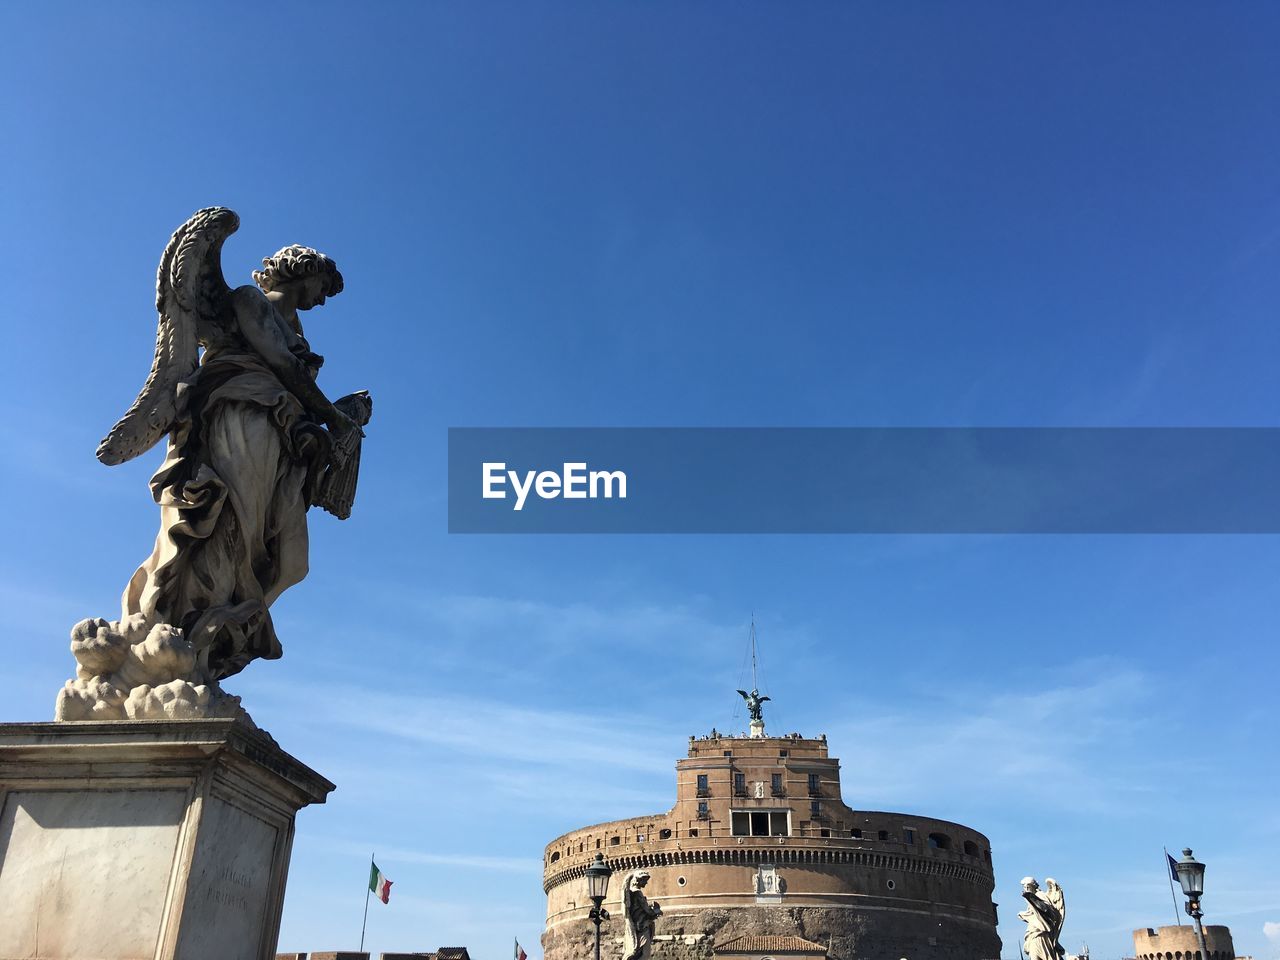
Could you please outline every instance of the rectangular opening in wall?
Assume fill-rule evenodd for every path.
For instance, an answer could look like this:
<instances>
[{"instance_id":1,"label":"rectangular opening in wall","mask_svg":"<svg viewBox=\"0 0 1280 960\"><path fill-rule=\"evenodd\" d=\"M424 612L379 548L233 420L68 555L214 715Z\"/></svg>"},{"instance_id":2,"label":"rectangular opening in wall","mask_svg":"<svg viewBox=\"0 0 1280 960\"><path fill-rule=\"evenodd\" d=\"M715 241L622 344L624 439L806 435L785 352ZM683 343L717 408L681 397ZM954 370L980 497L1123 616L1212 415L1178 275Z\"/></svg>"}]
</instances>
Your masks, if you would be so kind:
<instances>
[{"instance_id":1,"label":"rectangular opening in wall","mask_svg":"<svg viewBox=\"0 0 1280 960\"><path fill-rule=\"evenodd\" d=\"M785 793L782 773L775 773L771 775L771 792L773 796L784 796Z\"/></svg>"},{"instance_id":2,"label":"rectangular opening in wall","mask_svg":"<svg viewBox=\"0 0 1280 960\"><path fill-rule=\"evenodd\" d=\"M698 774L696 780L696 786L697 796L702 797L706 797L710 795L708 778L708 774Z\"/></svg>"},{"instance_id":3,"label":"rectangular opening in wall","mask_svg":"<svg viewBox=\"0 0 1280 960\"><path fill-rule=\"evenodd\" d=\"M732 836L768 837L773 836L789 836L789 810L754 810L750 811L731 811Z\"/></svg>"},{"instance_id":4,"label":"rectangular opening in wall","mask_svg":"<svg viewBox=\"0 0 1280 960\"><path fill-rule=\"evenodd\" d=\"M904 842L907 844L915 844L915 833L914 829L908 828L904 828L903 831Z\"/></svg>"}]
</instances>

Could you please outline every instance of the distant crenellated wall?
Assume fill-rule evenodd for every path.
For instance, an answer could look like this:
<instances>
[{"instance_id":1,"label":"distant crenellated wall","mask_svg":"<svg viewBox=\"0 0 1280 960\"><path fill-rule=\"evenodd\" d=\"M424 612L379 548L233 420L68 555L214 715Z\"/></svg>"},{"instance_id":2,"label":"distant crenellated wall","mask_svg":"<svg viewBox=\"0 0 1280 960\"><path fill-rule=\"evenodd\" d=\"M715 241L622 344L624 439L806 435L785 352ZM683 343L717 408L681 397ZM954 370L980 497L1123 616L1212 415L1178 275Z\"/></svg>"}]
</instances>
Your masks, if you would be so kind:
<instances>
[{"instance_id":1,"label":"distant crenellated wall","mask_svg":"<svg viewBox=\"0 0 1280 960\"><path fill-rule=\"evenodd\" d=\"M1133 932L1135 960L1202 960L1194 926L1189 924L1184 926L1162 926L1157 929L1149 928L1138 929ZM1205 925L1204 930L1208 960L1235 960L1234 947L1229 927L1222 925Z\"/></svg>"}]
</instances>

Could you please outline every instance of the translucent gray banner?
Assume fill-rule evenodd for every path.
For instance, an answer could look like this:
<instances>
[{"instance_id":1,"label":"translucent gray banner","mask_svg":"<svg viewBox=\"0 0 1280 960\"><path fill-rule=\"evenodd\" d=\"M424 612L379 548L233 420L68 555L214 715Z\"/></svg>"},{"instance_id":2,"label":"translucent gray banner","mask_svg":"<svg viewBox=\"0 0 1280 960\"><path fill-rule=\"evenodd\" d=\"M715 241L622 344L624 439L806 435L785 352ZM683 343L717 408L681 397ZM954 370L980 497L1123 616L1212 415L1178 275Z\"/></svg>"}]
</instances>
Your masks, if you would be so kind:
<instances>
[{"instance_id":1,"label":"translucent gray banner","mask_svg":"<svg viewBox=\"0 0 1280 960\"><path fill-rule=\"evenodd\" d=\"M449 531L459 533L1280 533L1280 428L454 428L449 431Z\"/></svg>"}]
</instances>

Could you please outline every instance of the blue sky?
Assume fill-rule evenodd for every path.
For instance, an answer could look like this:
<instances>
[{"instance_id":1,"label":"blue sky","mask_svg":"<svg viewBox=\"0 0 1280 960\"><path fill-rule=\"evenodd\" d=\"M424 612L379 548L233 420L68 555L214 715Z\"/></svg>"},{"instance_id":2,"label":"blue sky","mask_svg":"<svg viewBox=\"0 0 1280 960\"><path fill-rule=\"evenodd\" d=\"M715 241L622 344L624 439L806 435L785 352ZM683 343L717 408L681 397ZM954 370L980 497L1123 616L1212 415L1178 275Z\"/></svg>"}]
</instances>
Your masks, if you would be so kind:
<instances>
[{"instance_id":1,"label":"blue sky","mask_svg":"<svg viewBox=\"0 0 1280 960\"><path fill-rule=\"evenodd\" d=\"M854 807L922 812L971 824L992 838L999 902L1013 904L1023 874L1058 877L1072 903L1064 940L1110 959L1131 952L1130 929L1173 921L1159 848L1190 844L1209 865L1206 920L1231 925L1239 952L1279 958L1280 888L1272 863L1280 837L1275 707L1280 559L1277 537L451 537L446 533L445 440L448 426L1275 425L1280 405L1280 11L1267 4L428 4L53 4L0 6L3 245L6 529L0 572L9 656L0 683L5 720L47 719L71 665L66 632L80 617L113 614L124 581L149 550L157 520L145 486L160 451L108 471L92 450L141 385L152 354L154 266L171 231L199 206L228 204L244 222L223 253L227 276L242 283L261 257L292 241L320 247L339 261L347 290L306 321L331 395L367 386L376 398L354 518L312 517L312 575L273 608L286 657L252 666L228 685L286 748L340 785L329 804L301 813L280 946L293 951L354 947L370 850L396 884L391 905L371 907L369 944L376 951L468 944L477 960L502 960L516 935L536 960L543 908L538 861L547 840L588 822L667 809L687 735L732 724L750 613L756 612L775 727L827 733ZM1016 957L1020 925L1005 907L1004 957Z\"/></svg>"}]
</instances>

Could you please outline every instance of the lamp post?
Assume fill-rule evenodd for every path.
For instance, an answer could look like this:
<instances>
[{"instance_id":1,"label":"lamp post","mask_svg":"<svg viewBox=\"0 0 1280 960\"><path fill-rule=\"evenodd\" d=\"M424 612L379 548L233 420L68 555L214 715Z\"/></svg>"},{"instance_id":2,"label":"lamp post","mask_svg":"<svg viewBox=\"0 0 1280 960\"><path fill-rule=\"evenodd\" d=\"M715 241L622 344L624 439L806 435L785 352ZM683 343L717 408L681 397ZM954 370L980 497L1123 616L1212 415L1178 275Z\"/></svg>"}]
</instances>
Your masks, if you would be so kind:
<instances>
[{"instance_id":1,"label":"lamp post","mask_svg":"<svg viewBox=\"0 0 1280 960\"><path fill-rule=\"evenodd\" d=\"M1174 865L1183 892L1187 899L1185 910L1195 920L1198 943L1202 960L1209 960L1202 922L1202 912L1200 906L1200 898L1203 892L1205 865L1194 858L1190 848L1183 848L1183 859Z\"/></svg>"},{"instance_id":2,"label":"lamp post","mask_svg":"<svg viewBox=\"0 0 1280 960\"><path fill-rule=\"evenodd\" d=\"M605 862L602 854L597 852L593 861L585 870L588 887L588 897L594 903L588 917L595 926L595 960L600 960L600 929L602 921L609 919L609 913L601 907L606 897L609 881L612 871Z\"/></svg>"}]
</instances>

